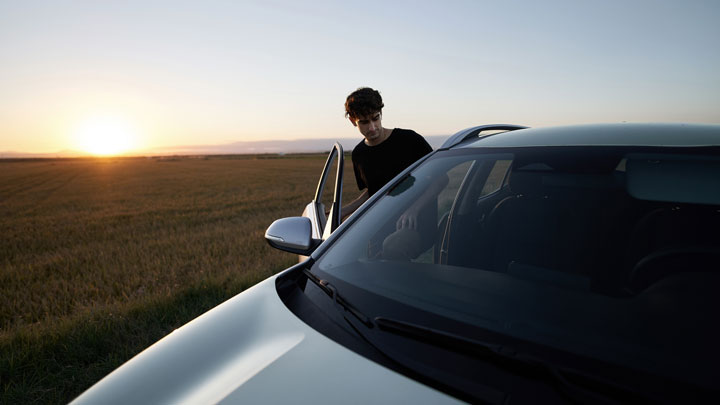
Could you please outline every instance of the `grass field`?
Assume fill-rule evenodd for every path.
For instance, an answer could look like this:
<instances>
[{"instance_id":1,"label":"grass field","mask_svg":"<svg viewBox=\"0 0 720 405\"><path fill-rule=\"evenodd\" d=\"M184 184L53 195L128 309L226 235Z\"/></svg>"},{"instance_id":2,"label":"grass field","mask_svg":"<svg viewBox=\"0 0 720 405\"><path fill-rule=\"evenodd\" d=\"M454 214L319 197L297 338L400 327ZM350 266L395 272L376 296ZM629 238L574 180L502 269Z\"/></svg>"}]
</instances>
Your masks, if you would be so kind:
<instances>
[{"instance_id":1,"label":"grass field","mask_svg":"<svg viewBox=\"0 0 720 405\"><path fill-rule=\"evenodd\" d=\"M300 155L284 157L260 156L237 156L194 158L125 158L0 161L0 348L0 376L3 403L65 403L138 352L181 325L255 283L291 265L298 257L269 248L263 237L265 229L276 218L298 215L313 196L325 155ZM346 159L344 198L354 198L357 193L350 162Z\"/></svg>"}]
</instances>

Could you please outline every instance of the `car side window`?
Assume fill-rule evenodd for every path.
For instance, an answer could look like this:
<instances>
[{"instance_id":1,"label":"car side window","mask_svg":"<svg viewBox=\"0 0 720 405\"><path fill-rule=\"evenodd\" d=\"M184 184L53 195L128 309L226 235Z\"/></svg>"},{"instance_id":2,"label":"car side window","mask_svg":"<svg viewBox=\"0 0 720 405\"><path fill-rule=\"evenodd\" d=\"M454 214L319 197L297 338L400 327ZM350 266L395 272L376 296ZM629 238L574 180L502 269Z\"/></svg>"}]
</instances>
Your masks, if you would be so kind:
<instances>
[{"instance_id":1,"label":"car side window","mask_svg":"<svg viewBox=\"0 0 720 405\"><path fill-rule=\"evenodd\" d=\"M461 185L469 170L473 162L469 161L468 162L464 162L452 168L446 173L448 178L448 183L446 187L442 189L437 198L438 200L438 218L442 218L443 216L448 214L451 209Z\"/></svg>"},{"instance_id":2,"label":"car side window","mask_svg":"<svg viewBox=\"0 0 720 405\"><path fill-rule=\"evenodd\" d=\"M438 211L438 228L434 244L419 256L411 261L417 263L441 263L442 245L444 241L447 226L453 207L457 204L456 210L459 210L461 196L460 192L462 187L469 196L473 190L480 190L478 198L490 195L501 189L508 171L512 163L511 159L485 159L465 161L449 169L446 173L448 180L447 184L438 195L437 199Z\"/></svg>"},{"instance_id":3,"label":"car side window","mask_svg":"<svg viewBox=\"0 0 720 405\"><path fill-rule=\"evenodd\" d=\"M438 232L442 232L442 229L447 222L448 217L457 197L459 191L463 182L473 165L473 161L465 161L451 168L445 173L448 179L447 184L437 195L437 208ZM436 247L440 241L441 235L437 233L435 242L427 250L411 261L417 263L434 263L436 255Z\"/></svg>"},{"instance_id":4,"label":"car side window","mask_svg":"<svg viewBox=\"0 0 720 405\"><path fill-rule=\"evenodd\" d=\"M512 162L512 160L497 160L494 164L481 191L480 196L481 197L491 194L499 190L502 186Z\"/></svg>"}]
</instances>

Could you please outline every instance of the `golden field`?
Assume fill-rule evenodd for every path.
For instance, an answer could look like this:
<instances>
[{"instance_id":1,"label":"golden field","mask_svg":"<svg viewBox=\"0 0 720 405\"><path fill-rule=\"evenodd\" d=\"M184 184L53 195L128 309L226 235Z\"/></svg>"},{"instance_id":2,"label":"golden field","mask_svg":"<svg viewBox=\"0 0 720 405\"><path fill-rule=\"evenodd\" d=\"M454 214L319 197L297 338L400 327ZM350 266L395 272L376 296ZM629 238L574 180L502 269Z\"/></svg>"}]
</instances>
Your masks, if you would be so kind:
<instances>
[{"instance_id":1,"label":"golden field","mask_svg":"<svg viewBox=\"0 0 720 405\"><path fill-rule=\"evenodd\" d=\"M262 237L267 226L276 218L299 215L313 196L325 155L299 155L291 156L212 156L208 157L17 160L0 161L0 377L3 403L65 403L123 362L169 332L244 289L294 263L298 257L270 248ZM344 199L358 195L350 161L346 158Z\"/></svg>"}]
</instances>

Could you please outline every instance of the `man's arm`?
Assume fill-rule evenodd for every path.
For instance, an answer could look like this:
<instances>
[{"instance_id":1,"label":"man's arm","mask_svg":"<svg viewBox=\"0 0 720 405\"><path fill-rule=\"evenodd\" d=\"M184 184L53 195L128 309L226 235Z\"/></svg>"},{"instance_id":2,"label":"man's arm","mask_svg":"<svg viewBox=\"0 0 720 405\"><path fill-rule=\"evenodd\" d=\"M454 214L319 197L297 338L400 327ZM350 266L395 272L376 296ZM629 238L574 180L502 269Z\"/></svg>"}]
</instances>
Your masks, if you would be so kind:
<instances>
[{"instance_id":1,"label":"man's arm","mask_svg":"<svg viewBox=\"0 0 720 405\"><path fill-rule=\"evenodd\" d=\"M365 189L362 194L341 209L341 221L343 221L362 205L366 201L369 199L369 194L367 189Z\"/></svg>"}]
</instances>

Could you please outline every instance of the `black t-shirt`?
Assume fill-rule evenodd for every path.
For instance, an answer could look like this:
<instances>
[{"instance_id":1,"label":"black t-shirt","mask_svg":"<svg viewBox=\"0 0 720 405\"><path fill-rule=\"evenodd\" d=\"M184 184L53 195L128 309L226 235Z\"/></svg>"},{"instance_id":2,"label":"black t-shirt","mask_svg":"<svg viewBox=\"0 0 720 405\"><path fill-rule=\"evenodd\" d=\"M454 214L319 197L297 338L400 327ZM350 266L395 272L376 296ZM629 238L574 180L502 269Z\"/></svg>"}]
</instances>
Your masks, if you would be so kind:
<instances>
[{"instance_id":1,"label":"black t-shirt","mask_svg":"<svg viewBox=\"0 0 720 405\"><path fill-rule=\"evenodd\" d=\"M363 140L353 149L352 156L354 171L357 183L361 191L367 187L370 197L394 177L423 156L432 151L431 147L421 135L411 130L395 128L387 139L375 146L367 146Z\"/></svg>"}]
</instances>

